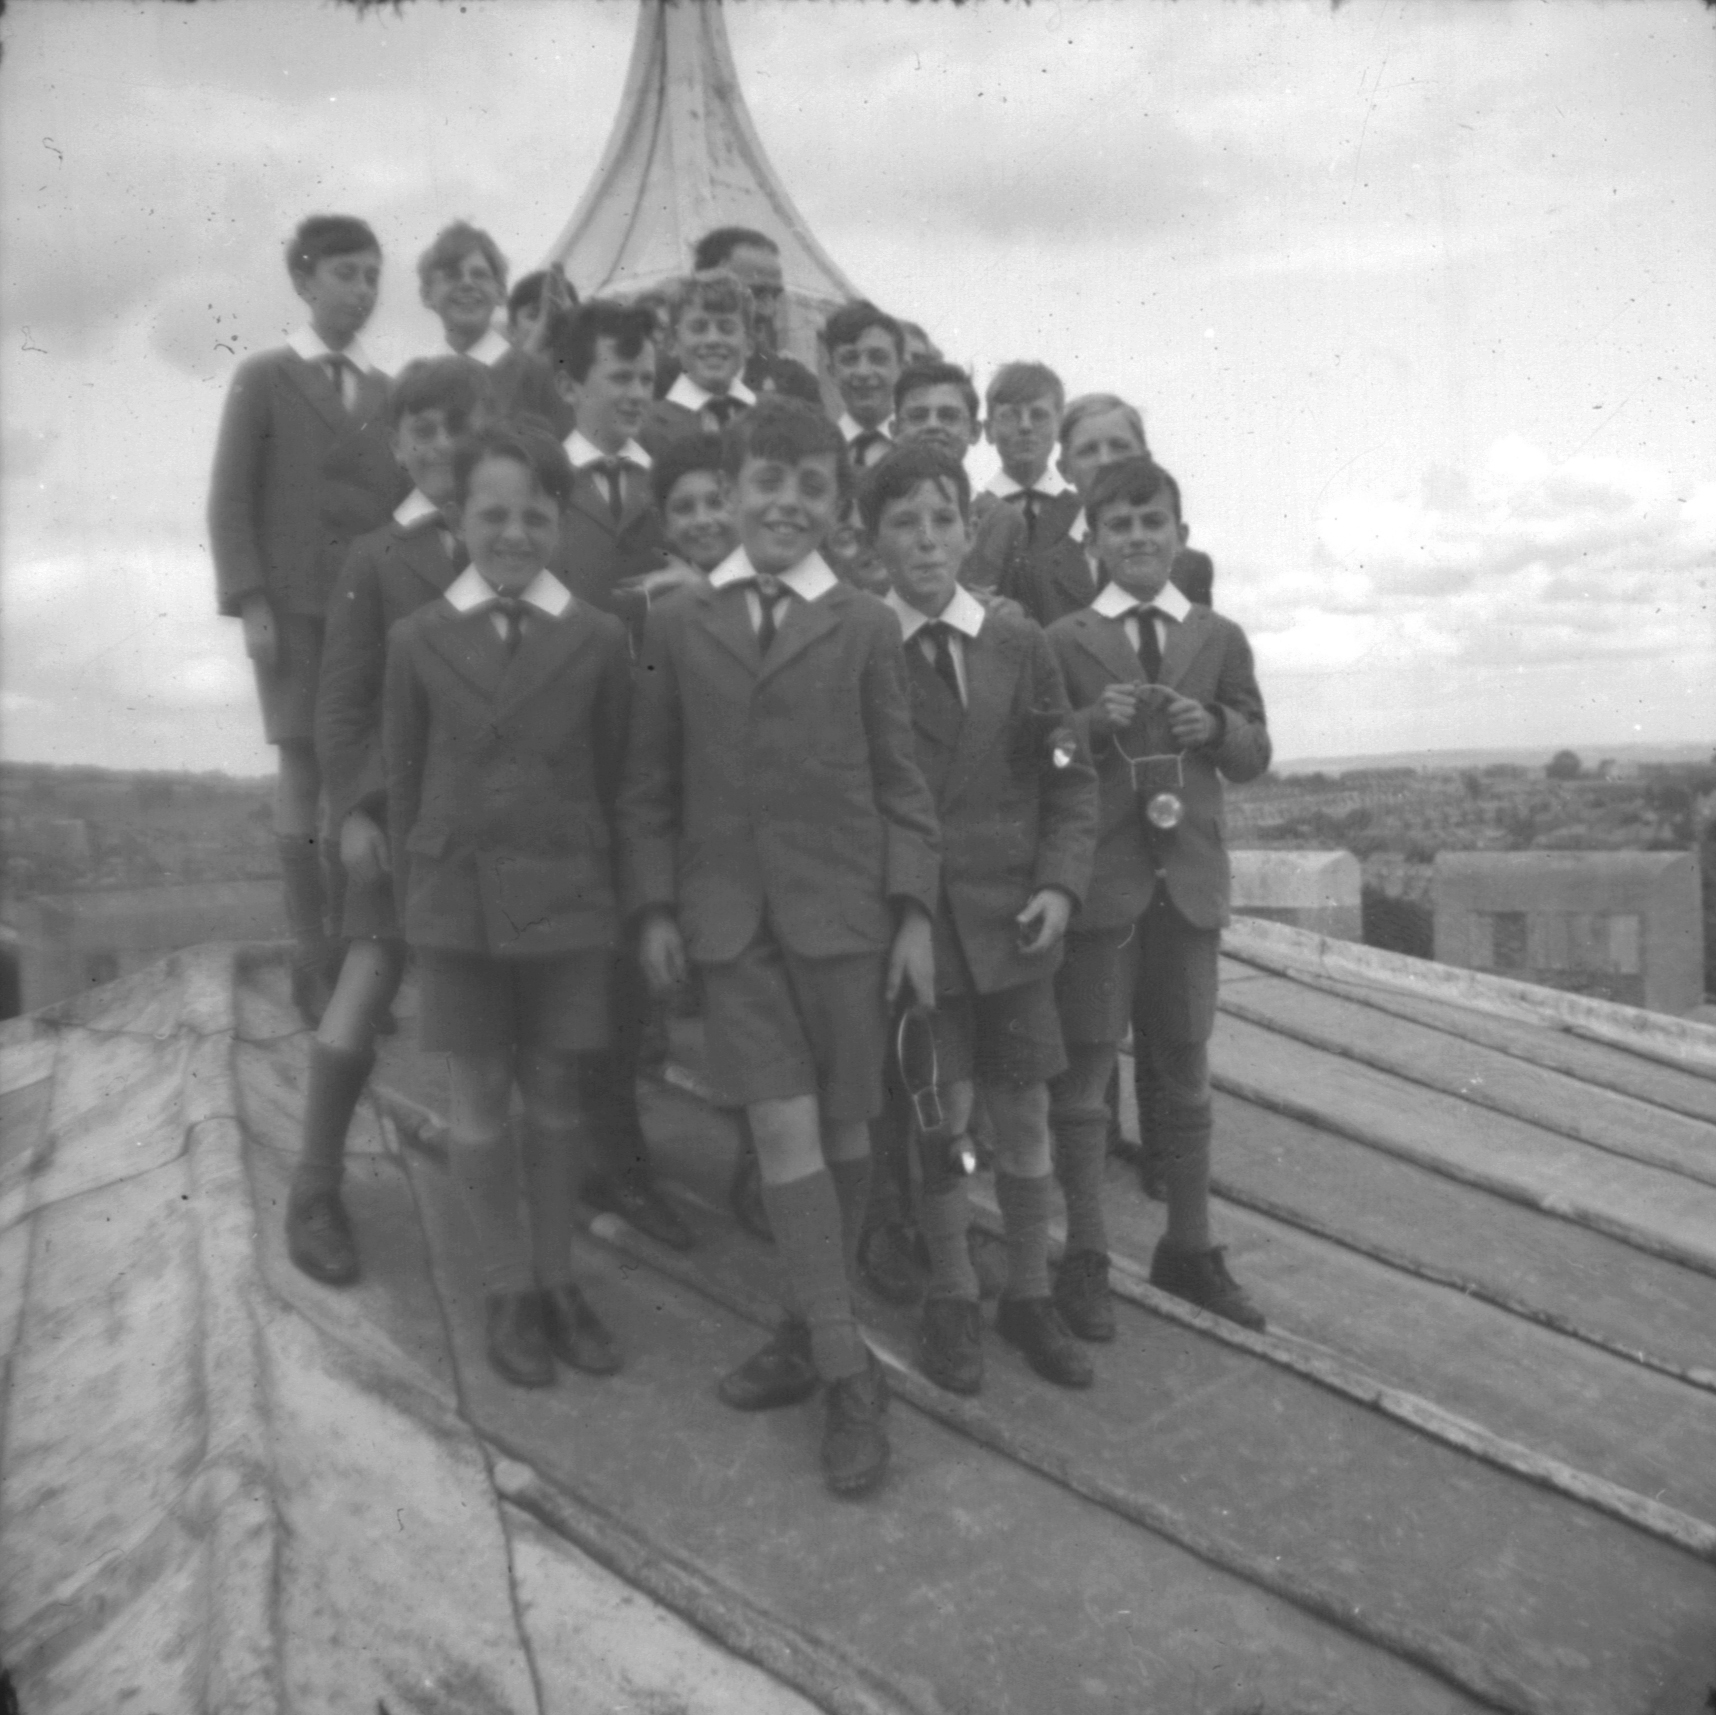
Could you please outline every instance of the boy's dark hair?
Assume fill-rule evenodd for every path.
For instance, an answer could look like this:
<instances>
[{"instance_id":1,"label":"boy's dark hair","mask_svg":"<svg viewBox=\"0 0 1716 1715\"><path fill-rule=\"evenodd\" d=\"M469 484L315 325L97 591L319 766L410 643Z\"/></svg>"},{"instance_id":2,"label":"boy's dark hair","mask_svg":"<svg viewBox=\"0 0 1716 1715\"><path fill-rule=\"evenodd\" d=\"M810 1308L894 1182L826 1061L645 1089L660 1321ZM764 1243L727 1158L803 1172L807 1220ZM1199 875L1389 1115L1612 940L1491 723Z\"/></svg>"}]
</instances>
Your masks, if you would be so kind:
<instances>
[{"instance_id":1,"label":"boy's dark hair","mask_svg":"<svg viewBox=\"0 0 1716 1715\"><path fill-rule=\"evenodd\" d=\"M1102 510L1115 505L1143 506L1165 491L1173 503L1176 522L1183 522L1180 491L1175 478L1149 456L1122 459L1103 467L1096 475L1084 511L1090 533L1094 538Z\"/></svg>"},{"instance_id":2,"label":"boy's dark hair","mask_svg":"<svg viewBox=\"0 0 1716 1715\"><path fill-rule=\"evenodd\" d=\"M956 500L963 520L969 520L971 494L970 479L962 464L940 447L919 443L898 447L863 474L858 493L858 507L867 533L874 537L888 504L910 495L926 481L947 485Z\"/></svg>"},{"instance_id":3,"label":"boy's dark hair","mask_svg":"<svg viewBox=\"0 0 1716 1715\"><path fill-rule=\"evenodd\" d=\"M880 328L891 340L902 363L905 352L904 334L897 320L867 300L859 300L840 306L827 317L820 334L821 343L830 354L842 346L853 344L871 327Z\"/></svg>"},{"instance_id":4,"label":"boy's dark hair","mask_svg":"<svg viewBox=\"0 0 1716 1715\"><path fill-rule=\"evenodd\" d=\"M719 476L725 474L722 437L716 434L701 433L672 440L651 465L650 476L652 493L657 509L664 512L676 484L688 474L705 471Z\"/></svg>"},{"instance_id":5,"label":"boy's dark hair","mask_svg":"<svg viewBox=\"0 0 1716 1715\"><path fill-rule=\"evenodd\" d=\"M712 230L697 241L692 254L693 271L700 273L724 267L735 250L741 247L758 247L779 255L779 244L761 231L740 226L725 226Z\"/></svg>"},{"instance_id":6,"label":"boy's dark hair","mask_svg":"<svg viewBox=\"0 0 1716 1715\"><path fill-rule=\"evenodd\" d=\"M538 305L542 299L547 278L547 271L538 269L527 273L516 282L508 295L506 307L509 320L515 320L519 314ZM575 289L568 280L565 287L571 295L571 306L575 311L580 301Z\"/></svg>"},{"instance_id":7,"label":"boy's dark hair","mask_svg":"<svg viewBox=\"0 0 1716 1715\"><path fill-rule=\"evenodd\" d=\"M372 228L360 218L344 215L312 215L300 223L285 245L285 256L289 274L296 279L308 277L325 258L372 250L380 255L380 245Z\"/></svg>"},{"instance_id":8,"label":"boy's dark hair","mask_svg":"<svg viewBox=\"0 0 1716 1715\"><path fill-rule=\"evenodd\" d=\"M915 321L900 319L900 326L903 334L908 340L914 335L932 356L925 361L942 361L942 352L938 344L922 325Z\"/></svg>"},{"instance_id":9,"label":"boy's dark hair","mask_svg":"<svg viewBox=\"0 0 1716 1715\"><path fill-rule=\"evenodd\" d=\"M1065 388L1059 376L1046 364L1034 361L1015 360L1005 363L997 369L986 390L986 403L991 414L998 405L1024 405L1046 394L1052 395L1057 418L1064 412L1066 401Z\"/></svg>"},{"instance_id":10,"label":"boy's dark hair","mask_svg":"<svg viewBox=\"0 0 1716 1715\"><path fill-rule=\"evenodd\" d=\"M472 419L484 391L483 373L471 360L455 355L411 360L390 385L387 413L390 426L397 427L407 414L433 409L443 410L449 430L461 435Z\"/></svg>"},{"instance_id":11,"label":"boy's dark hair","mask_svg":"<svg viewBox=\"0 0 1716 1715\"><path fill-rule=\"evenodd\" d=\"M778 395L763 395L754 407L737 417L723 432L723 471L736 479L748 458L763 458L796 465L805 459L828 454L835 456L839 498L843 501L851 495L853 482L852 465L844 437L827 416L804 401Z\"/></svg>"},{"instance_id":12,"label":"boy's dark hair","mask_svg":"<svg viewBox=\"0 0 1716 1715\"><path fill-rule=\"evenodd\" d=\"M502 288L506 285L508 268L506 259L491 236L467 221L457 220L443 229L419 258L417 268L420 286L426 287L434 275L457 267L472 250L480 250Z\"/></svg>"},{"instance_id":13,"label":"boy's dark hair","mask_svg":"<svg viewBox=\"0 0 1716 1715\"><path fill-rule=\"evenodd\" d=\"M628 361L637 357L645 344L655 340L657 329L655 317L647 307L605 299L592 299L584 303L553 335L552 350L556 367L578 383L586 380L597 355L598 340L611 339L617 354Z\"/></svg>"},{"instance_id":14,"label":"boy's dark hair","mask_svg":"<svg viewBox=\"0 0 1716 1715\"><path fill-rule=\"evenodd\" d=\"M959 389L966 404L974 429L980 421L980 404L973 381L967 371L952 363L940 361L927 361L914 364L903 372L895 384L893 397L896 415L909 394L933 386L952 386Z\"/></svg>"},{"instance_id":15,"label":"boy's dark hair","mask_svg":"<svg viewBox=\"0 0 1716 1715\"><path fill-rule=\"evenodd\" d=\"M529 471L537 487L563 509L569 501L574 481L573 471L564 447L549 431L533 427L502 423L486 426L462 439L455 450L453 466L456 502L462 508L468 497L472 473L484 459L505 459L519 464Z\"/></svg>"}]
</instances>

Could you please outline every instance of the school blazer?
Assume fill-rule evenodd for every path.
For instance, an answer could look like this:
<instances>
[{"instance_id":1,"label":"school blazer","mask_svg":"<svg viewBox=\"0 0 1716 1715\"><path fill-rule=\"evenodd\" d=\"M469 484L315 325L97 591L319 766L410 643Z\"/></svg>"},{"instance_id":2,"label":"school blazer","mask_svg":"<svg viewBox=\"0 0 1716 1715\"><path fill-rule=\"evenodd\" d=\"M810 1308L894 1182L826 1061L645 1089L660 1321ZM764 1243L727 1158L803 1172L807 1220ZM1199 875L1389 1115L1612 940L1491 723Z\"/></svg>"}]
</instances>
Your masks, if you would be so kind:
<instances>
[{"instance_id":1,"label":"school blazer","mask_svg":"<svg viewBox=\"0 0 1716 1715\"><path fill-rule=\"evenodd\" d=\"M239 615L245 597L260 591L280 611L320 618L353 539L382 525L412 486L392 455L385 417L387 378L375 372L360 372L356 408L348 413L324 370L287 347L252 355L239 364L229 389L217 438L208 506L208 525L216 575L218 612L229 617Z\"/></svg>"},{"instance_id":2,"label":"school blazer","mask_svg":"<svg viewBox=\"0 0 1716 1715\"><path fill-rule=\"evenodd\" d=\"M990 612L975 639L962 638L967 694L963 709L914 641L905 645L916 755L933 798L942 833L941 894L936 919L938 979L956 971L953 942L963 955L978 993L993 993L1052 973L1060 961L1061 947L1027 959L1018 952L1016 916L1033 893L1048 886L1067 892L1077 909L1090 882L1099 810L1095 774L1082 741L1076 739L1072 714L1052 651L1039 627L1022 617ZM1053 755L1058 743L1072 752L1066 766L1056 767Z\"/></svg>"},{"instance_id":3,"label":"school blazer","mask_svg":"<svg viewBox=\"0 0 1716 1715\"><path fill-rule=\"evenodd\" d=\"M390 638L385 681L383 737L394 883L406 941L414 947L521 958L612 946L620 929L613 870L612 811L626 740L632 670L623 627L611 617L576 603L557 619L533 611L527 635L509 662L487 610L461 614L442 599L401 620Z\"/></svg>"},{"instance_id":4,"label":"school blazer","mask_svg":"<svg viewBox=\"0 0 1716 1715\"><path fill-rule=\"evenodd\" d=\"M629 476L622 518L616 529L604 488L588 469L576 473L570 501L562 515L559 549L550 568L571 589L576 599L624 619L636 645L641 639L643 621L648 605L643 597L617 591L616 586L633 575L660 567L666 560L665 540L651 499L647 472L635 471Z\"/></svg>"},{"instance_id":5,"label":"school blazer","mask_svg":"<svg viewBox=\"0 0 1716 1715\"><path fill-rule=\"evenodd\" d=\"M381 738L382 698L388 635L395 623L442 595L458 571L443 547L437 531L427 519L406 527L393 522L356 540L329 603L316 710L316 747L334 830L355 809L383 818L386 787Z\"/></svg>"},{"instance_id":6,"label":"school blazer","mask_svg":"<svg viewBox=\"0 0 1716 1715\"><path fill-rule=\"evenodd\" d=\"M1184 620L1170 627L1159 681L1187 697L1220 708L1226 726L1216 746L1184 755L1184 819L1170 834L1153 829L1144 818L1144 801L1159 785L1149 780L1142 796L1133 790L1132 773L1110 736L1090 740L1090 713L1107 684L1144 681L1145 675L1121 621L1083 610L1057 621L1048 632L1081 732L1090 743L1100 790L1100 825L1092 880L1074 929L1118 928L1139 916L1153 898L1158 866L1174 907L1196 928L1215 929L1228 923L1232 872L1224 842L1222 777L1241 784L1266 770L1273 754L1249 644L1240 627L1208 608L1194 605Z\"/></svg>"},{"instance_id":7,"label":"school blazer","mask_svg":"<svg viewBox=\"0 0 1716 1715\"><path fill-rule=\"evenodd\" d=\"M856 955L886 948L896 927L890 900L912 900L933 917L938 891L939 837L930 792L915 760L901 634L893 614L874 597L840 584L814 602L792 601L765 664L760 657L742 586L688 588L654 607L646 629L619 819L627 915L658 908L676 912L692 959L716 964L737 958L766 918L785 947L805 957Z\"/></svg>"},{"instance_id":8,"label":"school blazer","mask_svg":"<svg viewBox=\"0 0 1716 1715\"><path fill-rule=\"evenodd\" d=\"M1098 587L1083 545L1062 534L1050 544L1015 553L1003 569L997 585L998 592L1013 599L1044 628L1086 607L1095 599Z\"/></svg>"}]
</instances>

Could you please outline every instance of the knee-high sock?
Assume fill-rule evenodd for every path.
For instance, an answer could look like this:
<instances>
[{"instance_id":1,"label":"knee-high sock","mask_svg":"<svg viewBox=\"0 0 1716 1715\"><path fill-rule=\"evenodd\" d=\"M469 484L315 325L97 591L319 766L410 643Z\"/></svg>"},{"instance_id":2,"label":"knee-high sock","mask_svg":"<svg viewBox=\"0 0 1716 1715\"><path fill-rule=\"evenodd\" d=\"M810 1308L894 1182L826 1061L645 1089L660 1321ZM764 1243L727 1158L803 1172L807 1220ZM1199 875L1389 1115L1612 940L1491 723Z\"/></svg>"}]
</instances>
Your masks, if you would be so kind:
<instances>
[{"instance_id":1,"label":"knee-high sock","mask_svg":"<svg viewBox=\"0 0 1716 1715\"><path fill-rule=\"evenodd\" d=\"M342 1179L345 1144L350 1121L374 1063L374 1052L345 1050L311 1039L300 1158L293 1181L294 1197L338 1190Z\"/></svg>"},{"instance_id":2,"label":"knee-high sock","mask_svg":"<svg viewBox=\"0 0 1716 1715\"><path fill-rule=\"evenodd\" d=\"M861 1373L867 1365L867 1351L854 1318L843 1251L841 1213L833 1179L825 1169L776 1185L763 1182L762 1196L797 1306L810 1329L813 1359L819 1376L830 1381Z\"/></svg>"},{"instance_id":3,"label":"knee-high sock","mask_svg":"<svg viewBox=\"0 0 1716 1715\"><path fill-rule=\"evenodd\" d=\"M1019 1177L999 1170L995 1176L996 1197L1002 1214L1008 1261L1006 1296L1013 1298L1041 1298L1050 1293L1047 1267L1050 1213L1052 1201L1051 1176Z\"/></svg>"},{"instance_id":4,"label":"knee-high sock","mask_svg":"<svg viewBox=\"0 0 1716 1715\"><path fill-rule=\"evenodd\" d=\"M449 1148L449 1170L460 1202L473 1231L481 1284L486 1293L529 1291L532 1284L531 1264L518 1205L519 1183L511 1135L505 1132L496 1138L476 1140L452 1139Z\"/></svg>"},{"instance_id":5,"label":"knee-high sock","mask_svg":"<svg viewBox=\"0 0 1716 1715\"><path fill-rule=\"evenodd\" d=\"M535 1277L542 1286L558 1286L571 1281L570 1247L574 1226L574 1192L579 1139L574 1127L526 1119L522 1136L523 1183Z\"/></svg>"},{"instance_id":6,"label":"knee-high sock","mask_svg":"<svg viewBox=\"0 0 1716 1715\"><path fill-rule=\"evenodd\" d=\"M856 1158L832 1160L827 1165L839 1203L842 1232L842 1256L849 1283L856 1278L859 1241L867 1220L873 1182L872 1157L867 1154Z\"/></svg>"},{"instance_id":7,"label":"knee-high sock","mask_svg":"<svg viewBox=\"0 0 1716 1715\"><path fill-rule=\"evenodd\" d=\"M1063 1189L1067 1214L1067 1250L1107 1253L1108 1245L1103 1209L1103 1195L1107 1146L1108 1114L1105 1106L1096 1105L1057 1114L1054 1123L1055 1173Z\"/></svg>"},{"instance_id":8,"label":"knee-high sock","mask_svg":"<svg viewBox=\"0 0 1716 1715\"><path fill-rule=\"evenodd\" d=\"M1152 1052L1160 1091L1160 1134L1164 1195L1167 1206L1167 1240L1174 1248L1190 1251L1208 1250L1211 1241L1208 1212L1212 1116L1206 1043L1158 1043Z\"/></svg>"},{"instance_id":9,"label":"knee-high sock","mask_svg":"<svg viewBox=\"0 0 1716 1715\"><path fill-rule=\"evenodd\" d=\"M980 1287L971 1262L968 1240L969 1206L964 1176L956 1174L935 1185L926 1184L920 1198L919 1227L929 1252L932 1272L928 1290L931 1297L953 1297L977 1301Z\"/></svg>"}]
</instances>

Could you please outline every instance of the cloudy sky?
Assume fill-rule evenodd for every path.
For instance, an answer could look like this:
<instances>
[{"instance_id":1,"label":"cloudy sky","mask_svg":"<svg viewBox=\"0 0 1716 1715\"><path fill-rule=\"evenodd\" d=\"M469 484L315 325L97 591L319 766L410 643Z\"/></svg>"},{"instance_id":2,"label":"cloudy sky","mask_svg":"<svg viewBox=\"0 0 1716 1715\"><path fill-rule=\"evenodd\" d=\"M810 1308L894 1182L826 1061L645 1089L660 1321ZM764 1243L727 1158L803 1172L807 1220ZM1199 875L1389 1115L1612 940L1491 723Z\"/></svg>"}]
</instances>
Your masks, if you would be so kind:
<instances>
[{"instance_id":1,"label":"cloudy sky","mask_svg":"<svg viewBox=\"0 0 1716 1715\"><path fill-rule=\"evenodd\" d=\"M1194 539L1217 559L1217 602L1251 631L1283 757L1459 747L1716 741L1716 16L1692 1L1150 5L1143 0L916 6L743 0L730 7L730 36L755 123L789 191L834 258L871 296L924 324L982 379L999 360L1040 355L1077 390L1112 388L1142 404L1156 452L1182 478ZM219 402L237 356L280 341L298 322L279 243L303 212L343 207L369 216L389 259L370 349L388 367L435 344L436 327L416 301L412 261L442 222L465 214L493 230L519 270L534 265L569 216L601 152L617 103L636 13L629 0L425 0L362 16L317 0L215 0L194 6L13 0L0 70L3 752L8 758L260 771L269 767L235 624L214 619L202 505Z\"/></svg>"}]
</instances>

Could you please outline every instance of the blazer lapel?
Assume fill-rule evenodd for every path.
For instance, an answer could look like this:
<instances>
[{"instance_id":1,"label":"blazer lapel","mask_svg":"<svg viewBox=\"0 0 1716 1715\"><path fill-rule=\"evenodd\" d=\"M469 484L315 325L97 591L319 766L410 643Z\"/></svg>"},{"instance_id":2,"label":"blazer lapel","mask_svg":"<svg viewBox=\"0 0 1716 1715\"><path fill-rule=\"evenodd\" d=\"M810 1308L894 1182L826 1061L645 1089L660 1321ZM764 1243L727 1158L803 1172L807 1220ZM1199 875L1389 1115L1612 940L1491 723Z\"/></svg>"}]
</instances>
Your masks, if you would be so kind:
<instances>
[{"instance_id":1,"label":"blazer lapel","mask_svg":"<svg viewBox=\"0 0 1716 1715\"><path fill-rule=\"evenodd\" d=\"M1143 669L1136 652L1132 649L1121 621L1104 618L1086 611L1076 616L1077 636L1080 646L1106 669L1111 683L1138 682L1144 679Z\"/></svg>"},{"instance_id":2,"label":"blazer lapel","mask_svg":"<svg viewBox=\"0 0 1716 1715\"><path fill-rule=\"evenodd\" d=\"M1088 606L1097 594L1096 584L1082 546L1064 538L1053 551L1052 572L1055 583L1080 607Z\"/></svg>"},{"instance_id":3,"label":"blazer lapel","mask_svg":"<svg viewBox=\"0 0 1716 1715\"><path fill-rule=\"evenodd\" d=\"M358 399L351 415L357 420L366 423L384 419L389 384L384 377L373 371L359 371Z\"/></svg>"},{"instance_id":4,"label":"blazer lapel","mask_svg":"<svg viewBox=\"0 0 1716 1715\"><path fill-rule=\"evenodd\" d=\"M782 669L837 623L837 614L827 605L837 597L838 591L830 591L828 595L816 601L807 601L795 595L786 607L774 642L766 658L762 660L760 678L769 677Z\"/></svg>"},{"instance_id":5,"label":"blazer lapel","mask_svg":"<svg viewBox=\"0 0 1716 1715\"><path fill-rule=\"evenodd\" d=\"M570 504L611 537L617 533L607 495L598 483L591 467L586 467L576 471Z\"/></svg>"},{"instance_id":6,"label":"blazer lapel","mask_svg":"<svg viewBox=\"0 0 1716 1715\"><path fill-rule=\"evenodd\" d=\"M283 367L287 376L330 427L342 435L353 429L357 420L347 410L334 389L332 382L320 365L303 358L293 351L287 357Z\"/></svg>"},{"instance_id":7,"label":"blazer lapel","mask_svg":"<svg viewBox=\"0 0 1716 1715\"><path fill-rule=\"evenodd\" d=\"M506 714L530 698L592 639L593 630L587 616L575 605L558 617L532 611L526 625L526 631L515 655L505 663L499 689L497 717Z\"/></svg>"},{"instance_id":8,"label":"blazer lapel","mask_svg":"<svg viewBox=\"0 0 1716 1715\"><path fill-rule=\"evenodd\" d=\"M425 640L469 685L491 703L498 693L508 663L503 646L488 611L461 613L445 607L436 617L437 623L425 627Z\"/></svg>"},{"instance_id":9,"label":"blazer lapel","mask_svg":"<svg viewBox=\"0 0 1716 1715\"><path fill-rule=\"evenodd\" d=\"M1213 634L1213 614L1206 608L1194 606L1184 619L1169 626L1159 682L1170 688L1177 686L1187 670Z\"/></svg>"},{"instance_id":10,"label":"blazer lapel","mask_svg":"<svg viewBox=\"0 0 1716 1715\"><path fill-rule=\"evenodd\" d=\"M964 720L956 746L949 797L974 776L979 762L993 745L1011 710L1018 667L1017 652L981 630L977 638L964 640L964 657L967 699Z\"/></svg>"},{"instance_id":11,"label":"blazer lapel","mask_svg":"<svg viewBox=\"0 0 1716 1715\"><path fill-rule=\"evenodd\" d=\"M442 547L438 531L431 526L419 525L399 532L399 551L404 562L419 579L436 594L444 593L456 574L455 567Z\"/></svg>"},{"instance_id":12,"label":"blazer lapel","mask_svg":"<svg viewBox=\"0 0 1716 1715\"><path fill-rule=\"evenodd\" d=\"M968 716L924 656L916 638L905 644L909 688L914 726L932 743L950 752L955 749Z\"/></svg>"},{"instance_id":13,"label":"blazer lapel","mask_svg":"<svg viewBox=\"0 0 1716 1715\"><path fill-rule=\"evenodd\" d=\"M705 586L698 593L698 599L706 605L708 633L755 678L761 670L761 658L743 586L730 586L719 591Z\"/></svg>"}]
</instances>

